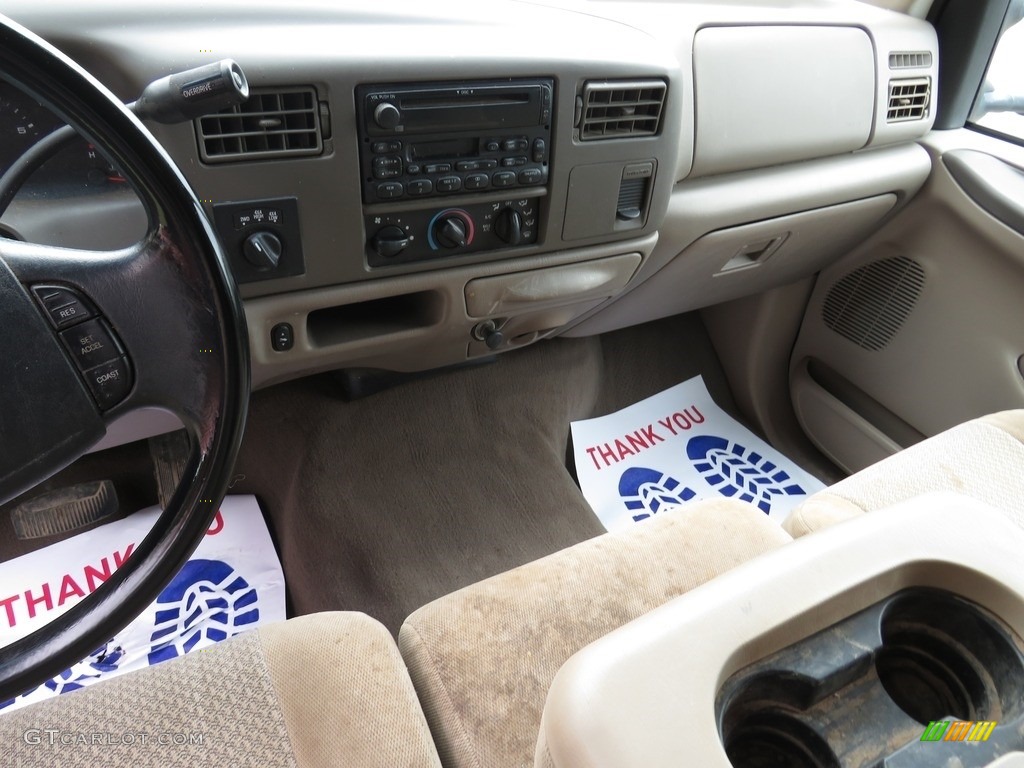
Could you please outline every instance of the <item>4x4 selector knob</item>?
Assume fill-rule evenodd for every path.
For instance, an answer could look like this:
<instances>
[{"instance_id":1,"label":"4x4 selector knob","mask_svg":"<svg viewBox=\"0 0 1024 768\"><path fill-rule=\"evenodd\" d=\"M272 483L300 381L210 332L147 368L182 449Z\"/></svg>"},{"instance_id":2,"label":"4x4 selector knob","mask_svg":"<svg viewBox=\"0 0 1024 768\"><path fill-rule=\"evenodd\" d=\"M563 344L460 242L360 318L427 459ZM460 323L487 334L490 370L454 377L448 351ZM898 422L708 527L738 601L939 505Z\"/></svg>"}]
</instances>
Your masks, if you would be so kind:
<instances>
[{"instance_id":1,"label":"4x4 selector knob","mask_svg":"<svg viewBox=\"0 0 1024 768\"><path fill-rule=\"evenodd\" d=\"M434 225L434 235L437 242L446 248L465 247L468 242L466 222L459 216L451 215L440 218Z\"/></svg>"},{"instance_id":2,"label":"4x4 selector knob","mask_svg":"<svg viewBox=\"0 0 1024 768\"><path fill-rule=\"evenodd\" d=\"M379 127L386 129L393 129L398 125L401 119L401 114L397 106L389 102L384 102L377 105L374 111L374 120Z\"/></svg>"},{"instance_id":3,"label":"4x4 selector knob","mask_svg":"<svg viewBox=\"0 0 1024 768\"><path fill-rule=\"evenodd\" d=\"M246 260L255 268L267 271L276 269L283 253L283 246L281 240L274 233L267 231L257 231L247 237L243 244L243 254Z\"/></svg>"}]
</instances>

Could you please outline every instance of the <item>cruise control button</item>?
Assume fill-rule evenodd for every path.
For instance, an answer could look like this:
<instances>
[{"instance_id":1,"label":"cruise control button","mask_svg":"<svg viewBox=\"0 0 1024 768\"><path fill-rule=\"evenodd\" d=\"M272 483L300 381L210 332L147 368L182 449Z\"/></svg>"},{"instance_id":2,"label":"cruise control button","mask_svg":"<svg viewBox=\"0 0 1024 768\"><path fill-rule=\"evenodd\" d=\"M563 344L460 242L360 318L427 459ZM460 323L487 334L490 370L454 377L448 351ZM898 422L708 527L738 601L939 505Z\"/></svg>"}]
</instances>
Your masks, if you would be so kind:
<instances>
[{"instance_id":1,"label":"cruise control button","mask_svg":"<svg viewBox=\"0 0 1024 768\"><path fill-rule=\"evenodd\" d=\"M496 187L506 187L515 185L517 177L516 178L516 173L509 171L500 171L492 175L492 185Z\"/></svg>"},{"instance_id":2,"label":"cruise control button","mask_svg":"<svg viewBox=\"0 0 1024 768\"><path fill-rule=\"evenodd\" d=\"M83 297L70 289L58 286L37 286L33 288L38 299L43 306L52 324L57 328L63 328L93 317L95 313L91 306Z\"/></svg>"},{"instance_id":3,"label":"cruise control button","mask_svg":"<svg viewBox=\"0 0 1024 768\"><path fill-rule=\"evenodd\" d=\"M93 319L59 333L77 366L82 371L86 371L98 365L119 357L124 352L102 319Z\"/></svg>"},{"instance_id":4,"label":"cruise control button","mask_svg":"<svg viewBox=\"0 0 1024 768\"><path fill-rule=\"evenodd\" d=\"M132 384L131 368L126 358L122 357L92 368L82 373L86 383L101 409L105 410L110 408L122 401L130 391Z\"/></svg>"}]
</instances>

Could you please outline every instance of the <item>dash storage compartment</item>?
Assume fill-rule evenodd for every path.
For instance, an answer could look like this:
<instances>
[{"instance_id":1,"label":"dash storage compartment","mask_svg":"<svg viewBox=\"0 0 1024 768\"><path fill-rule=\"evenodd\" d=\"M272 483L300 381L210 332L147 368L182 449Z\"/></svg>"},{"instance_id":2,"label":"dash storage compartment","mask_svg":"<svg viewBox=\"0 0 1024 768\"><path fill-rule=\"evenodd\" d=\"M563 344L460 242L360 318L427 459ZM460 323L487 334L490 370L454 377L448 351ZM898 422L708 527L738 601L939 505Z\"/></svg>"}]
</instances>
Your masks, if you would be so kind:
<instances>
[{"instance_id":1,"label":"dash storage compartment","mask_svg":"<svg viewBox=\"0 0 1024 768\"><path fill-rule=\"evenodd\" d=\"M732 675L720 689L716 704L719 732L733 768L920 768L942 765L982 768L1004 754L1024 749L1024 644L1000 619L971 602L944 591L919 589L903 591Z\"/></svg>"}]
</instances>

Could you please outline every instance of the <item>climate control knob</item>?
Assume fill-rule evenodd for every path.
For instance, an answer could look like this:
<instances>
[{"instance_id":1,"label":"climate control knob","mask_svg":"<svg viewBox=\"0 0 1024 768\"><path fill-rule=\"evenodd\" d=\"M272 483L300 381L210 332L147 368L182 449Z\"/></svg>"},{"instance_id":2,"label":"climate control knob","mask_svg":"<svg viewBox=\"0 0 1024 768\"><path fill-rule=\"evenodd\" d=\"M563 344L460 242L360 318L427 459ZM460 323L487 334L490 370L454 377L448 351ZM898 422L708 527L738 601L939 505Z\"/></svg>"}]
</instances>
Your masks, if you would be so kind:
<instances>
[{"instance_id":1,"label":"climate control knob","mask_svg":"<svg viewBox=\"0 0 1024 768\"><path fill-rule=\"evenodd\" d=\"M468 236L467 225L464 219L455 215L449 215L438 219L434 226L434 237L438 244L447 248L465 247L468 243Z\"/></svg>"},{"instance_id":2,"label":"climate control knob","mask_svg":"<svg viewBox=\"0 0 1024 768\"><path fill-rule=\"evenodd\" d=\"M375 252L383 258L392 258L398 255L409 245L410 239L405 230L395 225L390 225L384 227L376 233L371 244Z\"/></svg>"},{"instance_id":3,"label":"climate control knob","mask_svg":"<svg viewBox=\"0 0 1024 768\"><path fill-rule=\"evenodd\" d=\"M522 240L522 231L523 219L521 214L512 208L506 207L499 212L495 220L494 229L496 236L504 242L510 245L518 245Z\"/></svg>"}]
</instances>

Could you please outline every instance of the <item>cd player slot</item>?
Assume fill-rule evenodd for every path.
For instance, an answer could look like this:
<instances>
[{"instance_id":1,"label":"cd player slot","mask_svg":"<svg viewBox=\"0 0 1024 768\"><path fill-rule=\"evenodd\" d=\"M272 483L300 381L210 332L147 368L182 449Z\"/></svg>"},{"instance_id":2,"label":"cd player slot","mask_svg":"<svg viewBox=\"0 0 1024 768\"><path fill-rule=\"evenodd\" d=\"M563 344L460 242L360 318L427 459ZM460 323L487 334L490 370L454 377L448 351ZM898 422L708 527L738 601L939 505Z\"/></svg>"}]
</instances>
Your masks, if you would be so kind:
<instances>
[{"instance_id":1,"label":"cd player slot","mask_svg":"<svg viewBox=\"0 0 1024 768\"><path fill-rule=\"evenodd\" d=\"M473 100L465 99L459 100L457 104L453 104L450 97L435 96L429 97L401 97L400 104L404 109L441 108L451 108L455 107L468 108L476 108L492 106L505 106L511 104L529 104L531 100L530 96L525 94L509 94L486 99L479 99Z\"/></svg>"}]
</instances>

